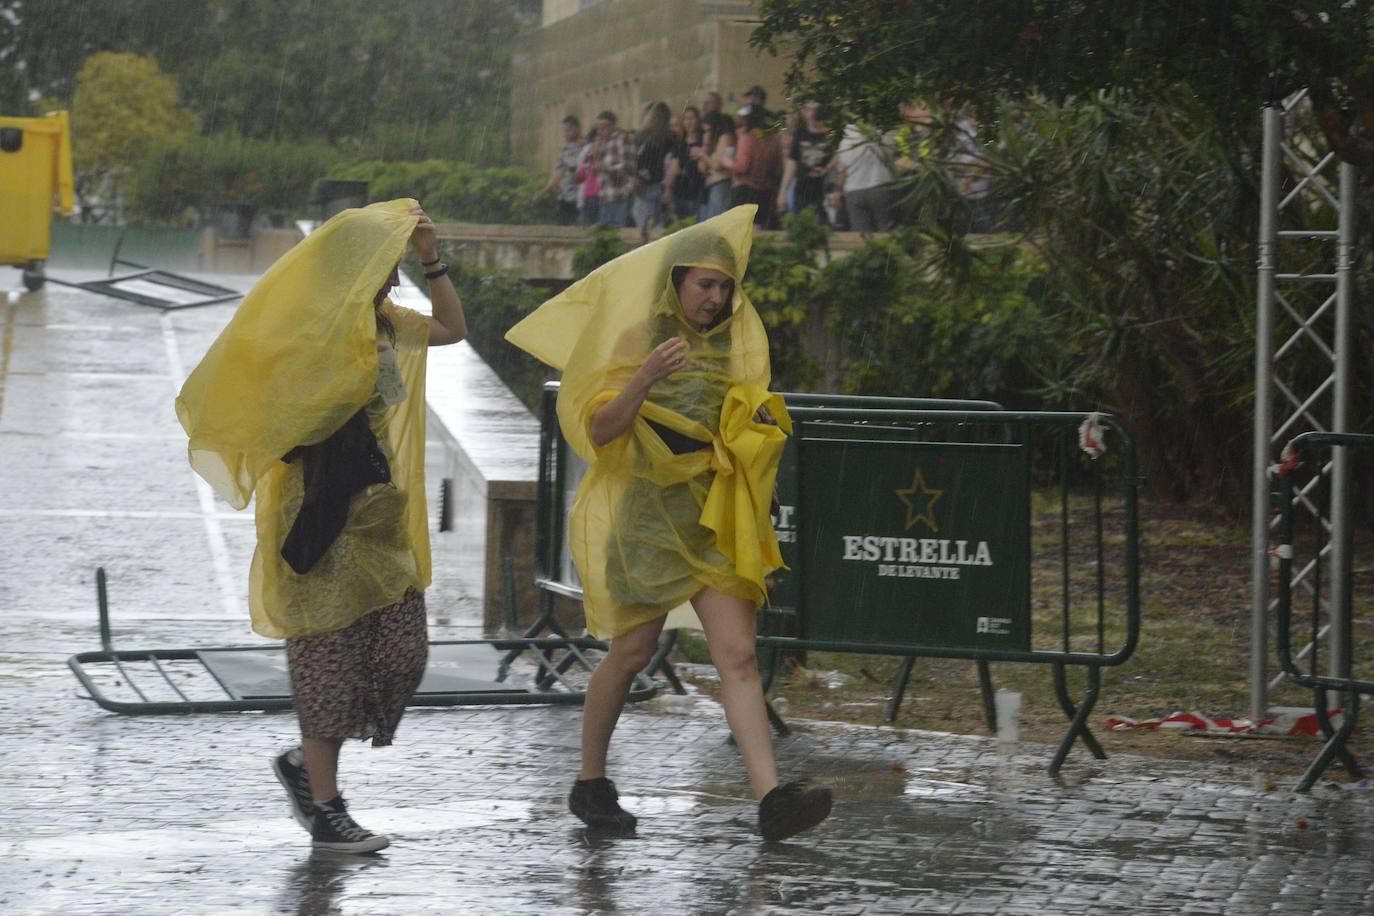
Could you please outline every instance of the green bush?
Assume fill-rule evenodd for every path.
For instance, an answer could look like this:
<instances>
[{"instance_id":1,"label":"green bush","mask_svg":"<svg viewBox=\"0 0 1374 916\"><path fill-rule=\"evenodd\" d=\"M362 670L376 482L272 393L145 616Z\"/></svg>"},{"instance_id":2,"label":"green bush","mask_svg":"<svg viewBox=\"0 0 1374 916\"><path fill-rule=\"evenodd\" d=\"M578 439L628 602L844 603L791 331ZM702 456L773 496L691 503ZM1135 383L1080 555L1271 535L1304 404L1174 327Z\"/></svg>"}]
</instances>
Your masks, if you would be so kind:
<instances>
[{"instance_id":1,"label":"green bush","mask_svg":"<svg viewBox=\"0 0 1374 916\"><path fill-rule=\"evenodd\" d=\"M823 385L822 362L825 354L808 349L806 329L824 318L812 294L820 269L816 261L828 242L828 232L810 209L785 218L786 236L781 242L763 236L754 241L743 287L768 330L773 389L789 391L812 391Z\"/></svg>"},{"instance_id":2,"label":"green bush","mask_svg":"<svg viewBox=\"0 0 1374 916\"><path fill-rule=\"evenodd\" d=\"M359 163L336 170L329 177L369 182L369 198L377 201L409 196L418 199L430 215L439 221L503 224L557 224L556 201L548 198L535 202L534 195L545 183L545 176L519 167L484 168L467 162L432 159L418 162L391 162L375 161Z\"/></svg>"},{"instance_id":3,"label":"green bush","mask_svg":"<svg viewBox=\"0 0 1374 916\"><path fill-rule=\"evenodd\" d=\"M441 244L440 256L451 265L451 278L462 303L468 330L466 340L497 375L532 411L537 409L542 383L549 376L546 367L536 359L505 341L504 334L515 324L535 309L544 300L544 290L526 283L515 271L497 270L488 271L457 266L458 260ZM412 251L408 252L404 264L406 272L423 285L421 268Z\"/></svg>"},{"instance_id":4,"label":"green bush","mask_svg":"<svg viewBox=\"0 0 1374 916\"><path fill-rule=\"evenodd\" d=\"M995 399L1012 406L1042 406L1047 372L1061 351L1055 342L1060 338L1044 262L1027 247L1005 244L975 249L934 230L906 230L872 240L847 255L827 259L828 233L810 210L787 221L784 238L756 240L743 286L768 329L774 388L784 390L825 390L868 395Z\"/></svg>"},{"instance_id":5,"label":"green bush","mask_svg":"<svg viewBox=\"0 0 1374 916\"><path fill-rule=\"evenodd\" d=\"M503 336L515 324L535 309L544 300L541 289L525 283L516 273L507 271L480 272L460 271L457 287L469 326L469 341L483 359L532 411L538 402L540 388L547 375L545 367L538 360L507 342Z\"/></svg>"},{"instance_id":6,"label":"green bush","mask_svg":"<svg viewBox=\"0 0 1374 916\"><path fill-rule=\"evenodd\" d=\"M593 230L588 242L578 247L574 252L572 263L573 280L580 280L602 265L629 251L632 246L622 240L619 231L609 226L600 226Z\"/></svg>"},{"instance_id":7,"label":"green bush","mask_svg":"<svg viewBox=\"0 0 1374 916\"><path fill-rule=\"evenodd\" d=\"M304 211L314 181L332 170L341 157L333 147L323 142L290 143L248 139L227 135L208 135L155 150L135 165L130 206L134 215L153 222L184 222L189 211L196 211L202 218L216 208L236 205L286 214Z\"/></svg>"},{"instance_id":8,"label":"green bush","mask_svg":"<svg viewBox=\"0 0 1374 916\"><path fill-rule=\"evenodd\" d=\"M829 325L843 352L841 389L854 394L993 399L1011 407L1044 408L1042 380L1059 350L1056 342L1062 338L1048 302L1045 265L1033 252L1013 245L963 252L958 272L945 269L949 251L928 238L901 234L885 239L874 239L853 254L833 261L820 271L814 296L830 304Z\"/></svg>"}]
</instances>

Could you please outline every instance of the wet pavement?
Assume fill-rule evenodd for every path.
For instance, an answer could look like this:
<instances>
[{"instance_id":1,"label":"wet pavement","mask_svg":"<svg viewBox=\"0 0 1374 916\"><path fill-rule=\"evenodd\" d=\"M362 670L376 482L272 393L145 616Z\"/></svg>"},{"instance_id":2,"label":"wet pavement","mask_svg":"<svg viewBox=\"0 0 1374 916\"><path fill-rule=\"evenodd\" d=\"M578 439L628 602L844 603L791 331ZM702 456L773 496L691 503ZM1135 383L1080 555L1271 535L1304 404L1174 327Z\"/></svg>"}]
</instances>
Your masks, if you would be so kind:
<instances>
[{"instance_id":1,"label":"wet pavement","mask_svg":"<svg viewBox=\"0 0 1374 916\"><path fill-rule=\"evenodd\" d=\"M64 659L99 645L92 575L98 564L109 568L115 643L136 647L251 644L243 594L253 538L251 518L215 501L188 469L171 402L176 387L232 312L232 304L167 314L62 288L20 297L18 272L0 270L0 782L0 910L7 914L362 913L1367 913L1374 909L1374 791L1324 788L1307 797L1263 789L1246 770L1117 756L1099 763L1077 749L1057 780L1043 773L1050 749L1024 744L1009 754L985 738L807 723L778 745L782 771L833 787L837 801L833 819L792 843L764 844L757 838L743 770L715 704L703 697L649 701L628 710L612 753L612 773L641 825L634 838L589 836L566 811L563 799L577 765L578 711L571 707L411 709L393 748L347 747L342 781L360 822L393 835L393 847L373 858L312 854L267 766L270 754L294 741L289 712L133 718L106 713L82 697ZM451 568L436 545L436 581L428 596L434 637L472 635L480 624L473 572Z\"/></svg>"}]
</instances>

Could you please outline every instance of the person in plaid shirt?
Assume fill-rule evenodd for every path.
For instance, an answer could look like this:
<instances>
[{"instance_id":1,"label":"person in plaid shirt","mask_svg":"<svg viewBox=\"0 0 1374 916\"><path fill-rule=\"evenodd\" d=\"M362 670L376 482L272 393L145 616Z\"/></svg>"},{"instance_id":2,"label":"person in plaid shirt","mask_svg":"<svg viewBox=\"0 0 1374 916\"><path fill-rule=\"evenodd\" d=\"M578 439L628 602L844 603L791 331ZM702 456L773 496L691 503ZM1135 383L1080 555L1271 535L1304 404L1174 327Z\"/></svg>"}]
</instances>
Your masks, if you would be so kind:
<instances>
[{"instance_id":1,"label":"person in plaid shirt","mask_svg":"<svg viewBox=\"0 0 1374 916\"><path fill-rule=\"evenodd\" d=\"M630 205L634 192L636 148L633 136L616 128L617 118L612 111L603 111L596 117L595 134L591 144L591 162L600 187L600 213L599 224L622 228L627 225Z\"/></svg>"}]
</instances>

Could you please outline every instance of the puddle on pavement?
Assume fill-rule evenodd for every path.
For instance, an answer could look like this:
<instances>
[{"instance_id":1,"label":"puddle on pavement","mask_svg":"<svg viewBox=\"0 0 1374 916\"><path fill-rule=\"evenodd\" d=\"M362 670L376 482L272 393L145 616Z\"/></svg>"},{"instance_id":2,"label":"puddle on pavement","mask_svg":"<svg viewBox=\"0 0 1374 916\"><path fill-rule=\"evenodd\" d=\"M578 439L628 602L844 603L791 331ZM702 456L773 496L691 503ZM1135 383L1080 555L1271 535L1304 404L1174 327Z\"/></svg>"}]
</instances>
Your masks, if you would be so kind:
<instances>
[{"instance_id":1,"label":"puddle on pavement","mask_svg":"<svg viewBox=\"0 0 1374 916\"><path fill-rule=\"evenodd\" d=\"M309 844L299 828L286 816L266 822L260 819L216 822L213 830L192 825L183 828L161 827L153 829L102 832L80 831L65 835L0 842L0 857L19 856L60 860L137 860L156 858L184 863L188 859L210 859L242 852L246 846L267 842L285 849ZM396 842L447 832L478 829L501 824L529 822L534 808L528 801L492 799L477 807L448 808L376 807L358 808L371 830L390 835Z\"/></svg>"}]
</instances>

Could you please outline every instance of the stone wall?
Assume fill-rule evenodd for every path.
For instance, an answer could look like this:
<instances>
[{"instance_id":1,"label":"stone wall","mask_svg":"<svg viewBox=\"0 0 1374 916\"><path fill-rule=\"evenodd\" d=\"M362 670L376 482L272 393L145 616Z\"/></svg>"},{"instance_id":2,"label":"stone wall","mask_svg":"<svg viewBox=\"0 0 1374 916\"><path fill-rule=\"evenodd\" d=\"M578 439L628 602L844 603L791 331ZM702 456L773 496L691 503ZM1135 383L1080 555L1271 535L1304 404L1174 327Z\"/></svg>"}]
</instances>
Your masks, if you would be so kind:
<instances>
[{"instance_id":1,"label":"stone wall","mask_svg":"<svg viewBox=\"0 0 1374 916\"><path fill-rule=\"evenodd\" d=\"M514 50L511 90L511 147L515 163L541 171L549 168L562 144L560 122L566 114L577 114L586 130L600 110L614 110L622 128L638 128L645 105L662 99L675 110L695 103L704 90L741 93L756 82L768 89L770 108L779 106L787 62L758 54L747 45L756 13L750 0L607 0L580 11L553 18L546 0L545 25L521 36Z\"/></svg>"}]
</instances>

